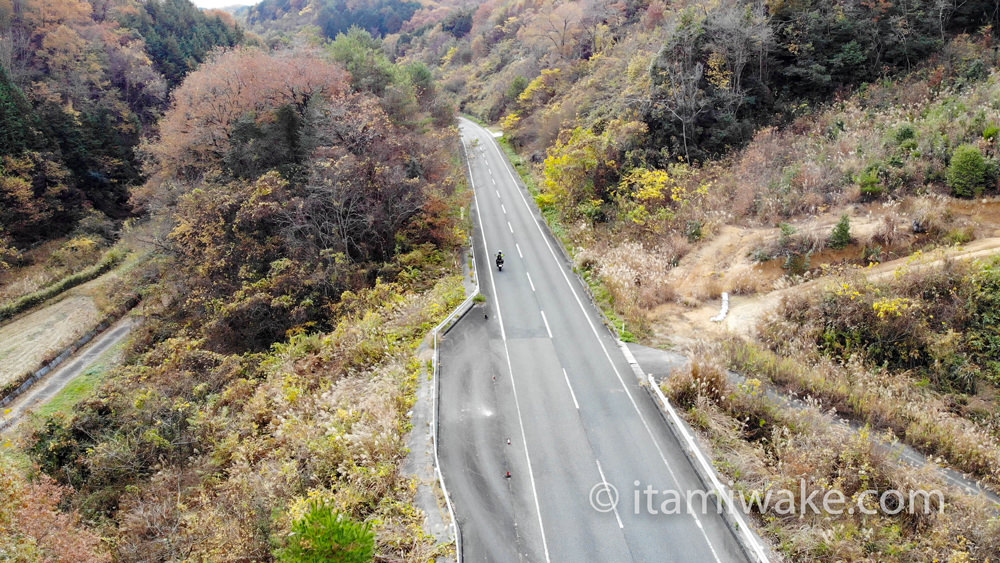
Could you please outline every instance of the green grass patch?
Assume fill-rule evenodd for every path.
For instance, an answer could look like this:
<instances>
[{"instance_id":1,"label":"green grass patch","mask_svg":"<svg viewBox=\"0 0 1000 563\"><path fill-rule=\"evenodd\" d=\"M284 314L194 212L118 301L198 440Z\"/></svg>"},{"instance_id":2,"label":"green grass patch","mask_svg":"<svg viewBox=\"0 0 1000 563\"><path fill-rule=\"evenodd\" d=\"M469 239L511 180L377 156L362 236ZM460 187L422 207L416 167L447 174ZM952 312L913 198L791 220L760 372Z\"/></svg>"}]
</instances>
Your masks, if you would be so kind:
<instances>
[{"instance_id":1,"label":"green grass patch","mask_svg":"<svg viewBox=\"0 0 1000 563\"><path fill-rule=\"evenodd\" d=\"M483 127L488 127L488 124L480 118L474 115L466 113L460 113L461 116L474 122Z\"/></svg>"},{"instance_id":2,"label":"green grass patch","mask_svg":"<svg viewBox=\"0 0 1000 563\"><path fill-rule=\"evenodd\" d=\"M63 413L70 412L73 406L89 396L104 379L108 371L106 364L102 362L93 365L72 381L51 400L34 411L40 419L45 419L57 413Z\"/></svg>"},{"instance_id":3,"label":"green grass patch","mask_svg":"<svg viewBox=\"0 0 1000 563\"><path fill-rule=\"evenodd\" d=\"M28 474L32 472L34 465L29 456L15 445L10 436L2 436L0 439L0 460L11 464L16 470L22 474Z\"/></svg>"},{"instance_id":4,"label":"green grass patch","mask_svg":"<svg viewBox=\"0 0 1000 563\"><path fill-rule=\"evenodd\" d=\"M29 423L46 420L52 416L61 413L70 413L75 405L91 396L106 378L114 364L124 344L119 343L104 352L81 374L70 382L58 393L51 400L35 409Z\"/></svg>"}]
</instances>

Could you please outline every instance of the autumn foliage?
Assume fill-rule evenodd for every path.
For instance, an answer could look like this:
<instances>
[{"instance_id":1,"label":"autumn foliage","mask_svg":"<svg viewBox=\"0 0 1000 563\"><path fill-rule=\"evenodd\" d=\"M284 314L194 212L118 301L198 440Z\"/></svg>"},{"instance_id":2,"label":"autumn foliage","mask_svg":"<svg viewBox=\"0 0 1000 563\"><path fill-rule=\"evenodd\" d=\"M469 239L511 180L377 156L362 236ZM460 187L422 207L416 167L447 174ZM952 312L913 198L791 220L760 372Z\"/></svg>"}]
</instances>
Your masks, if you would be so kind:
<instances>
[{"instance_id":1,"label":"autumn foliage","mask_svg":"<svg viewBox=\"0 0 1000 563\"><path fill-rule=\"evenodd\" d=\"M321 58L315 53L284 53L273 55L254 49L238 49L218 53L179 87L174 94L173 107L160 124L160 139L149 148L159 175L187 178L218 165L231 146L233 127L240 119L248 116L261 120L273 118L273 110L289 105L301 118L314 98L320 96L330 99L341 96L347 89L348 76L340 67Z\"/></svg>"},{"instance_id":2,"label":"autumn foliage","mask_svg":"<svg viewBox=\"0 0 1000 563\"><path fill-rule=\"evenodd\" d=\"M73 563L81 561L103 562L111 560L99 536L81 526L79 515L75 512L62 512L58 506L68 491L54 482L51 478L41 474L34 481L28 480L5 459L0 459L0 552L6 560L17 561L42 560L60 563Z\"/></svg>"},{"instance_id":3,"label":"autumn foliage","mask_svg":"<svg viewBox=\"0 0 1000 563\"><path fill-rule=\"evenodd\" d=\"M70 0L0 0L0 160L0 236L21 247L65 234L93 208L113 220L121 220L130 214L128 189L141 181L141 168L134 150L143 134L150 131L166 106L168 86L148 41L173 45L173 55L192 62L217 45L231 46L242 37L238 29L220 19L206 16L185 0L142 3L129 0L119 2ZM178 81L191 67L173 67L171 78ZM181 11L187 16L183 30L175 19Z\"/></svg>"},{"instance_id":4,"label":"autumn foliage","mask_svg":"<svg viewBox=\"0 0 1000 563\"><path fill-rule=\"evenodd\" d=\"M159 255L142 274L145 322L136 332L126 363L96 395L68 416L43 420L32 438L31 453L45 472L77 490L69 503L105 525L119 560L266 560L297 557L321 546L289 534L319 528L328 552L340 549L324 530L339 530L387 560L430 560L437 554L419 529L419 513L410 507L412 491L400 469L414 384L423 366L414 353L425 332L462 298L461 277L452 275L463 234L458 218L457 145L452 128L435 126L436 88L430 75L385 61L382 94L355 86L358 80L329 55L312 50L267 51L247 48L216 52L176 89L157 138L143 145L150 180L133 194L133 202L163 228ZM355 34L360 39L335 51L347 60L362 60L381 48L377 38Z\"/></svg>"}]
</instances>

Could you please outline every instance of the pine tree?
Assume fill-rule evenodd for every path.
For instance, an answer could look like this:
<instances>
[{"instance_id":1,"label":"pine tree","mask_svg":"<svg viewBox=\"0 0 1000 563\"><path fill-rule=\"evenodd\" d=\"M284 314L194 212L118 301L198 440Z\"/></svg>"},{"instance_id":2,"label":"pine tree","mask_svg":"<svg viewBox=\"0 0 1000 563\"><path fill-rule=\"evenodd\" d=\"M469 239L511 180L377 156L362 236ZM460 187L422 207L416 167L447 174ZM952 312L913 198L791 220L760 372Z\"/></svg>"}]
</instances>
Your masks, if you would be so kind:
<instances>
[{"instance_id":1,"label":"pine tree","mask_svg":"<svg viewBox=\"0 0 1000 563\"><path fill-rule=\"evenodd\" d=\"M830 247L837 249L841 249L846 247L852 242L850 230L850 222L848 217L845 213L833 229L830 239Z\"/></svg>"}]
</instances>

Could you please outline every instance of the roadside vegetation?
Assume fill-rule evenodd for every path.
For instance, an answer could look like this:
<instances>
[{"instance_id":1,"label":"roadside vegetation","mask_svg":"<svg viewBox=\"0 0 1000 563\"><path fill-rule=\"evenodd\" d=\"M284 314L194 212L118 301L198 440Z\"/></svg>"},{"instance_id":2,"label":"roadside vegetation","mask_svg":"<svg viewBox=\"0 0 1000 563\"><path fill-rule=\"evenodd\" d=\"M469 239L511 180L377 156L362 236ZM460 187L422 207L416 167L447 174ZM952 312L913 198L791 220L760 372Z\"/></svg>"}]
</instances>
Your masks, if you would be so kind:
<instances>
[{"instance_id":1,"label":"roadside vegetation","mask_svg":"<svg viewBox=\"0 0 1000 563\"><path fill-rule=\"evenodd\" d=\"M689 422L708 439L715 467L752 508L750 512L766 535L774 540L777 552L794 561L991 561L1000 549L1000 522L985 515L996 509L989 501L952 489L929 468L914 468L899 461L889 436L868 428L856 432L832 420L821 403L806 400L806 405L792 406L769 395L770 381L762 370L746 370L747 378L738 384L730 381L722 366L710 359L724 351L721 347L705 346L692 352L692 363L664 383L667 395L683 409ZM841 491L846 504L830 505L833 512L801 510L807 497L821 508L823 495L832 490ZM878 505L882 493L899 490L903 500L891 493L887 498L885 511ZM941 497L916 495L915 492L941 490ZM783 508L778 499L789 499L795 509ZM767 504L752 504L771 496ZM871 514L862 513L859 500Z\"/></svg>"},{"instance_id":2,"label":"roadside vegetation","mask_svg":"<svg viewBox=\"0 0 1000 563\"><path fill-rule=\"evenodd\" d=\"M757 344L734 342L727 349L731 368L768 380L793 392L813 396L851 418L894 433L898 438L995 488L1000 487L1000 424L997 418L997 338L995 314L1000 278L995 258L984 262L956 263L946 260L938 264L899 269L891 279L876 283L848 277L834 283L818 294L790 298L758 328Z\"/></svg>"},{"instance_id":3,"label":"roadside vegetation","mask_svg":"<svg viewBox=\"0 0 1000 563\"><path fill-rule=\"evenodd\" d=\"M776 229L773 238L750 250L763 267L773 261L793 280L817 274L826 263L886 261L932 245L968 241L987 234L964 213L951 214L936 196L952 200L996 193L995 104L993 13L985 3L968 3L940 11L929 3L847 4L725 2L674 7L658 2L544 2L513 3L497 1L466 10L441 6L414 14L423 27L405 27L385 41L393 56L437 66L443 89L457 99L462 110L502 127L508 146L520 153L540 207L594 287L602 286L611 310L640 336L653 334L646 312L663 305L717 298L720 292L752 293L768 289L774 278L749 273L726 280L719 271L679 291L676 269L727 227ZM847 212L849 225L839 237L794 226L824 214ZM870 237L870 212L886 225L878 237Z\"/></svg>"},{"instance_id":4,"label":"roadside vegetation","mask_svg":"<svg viewBox=\"0 0 1000 563\"><path fill-rule=\"evenodd\" d=\"M142 295L142 325L135 331L120 367L114 368L92 394L69 410L41 418L24 443L38 469L74 491L64 502L112 540L110 555L119 560L213 559L219 555L250 560L303 560L328 547L321 538L372 538L372 552L388 559L426 560L445 550L424 534L422 514L412 506L413 488L400 472L416 386L427 366L415 354L426 333L464 298L459 254L467 237L460 220L460 149L451 129L434 121L439 107L432 82L383 58L378 39L357 30L321 48L268 52L247 47L213 55L175 89L173 105L160 124L160 137L142 146L150 160L147 183L134 191L133 206L148 213L146 243L159 251L123 276L123 284ZM217 94L210 99L198 94L207 88ZM356 61L381 61L374 68Z\"/></svg>"}]
</instances>

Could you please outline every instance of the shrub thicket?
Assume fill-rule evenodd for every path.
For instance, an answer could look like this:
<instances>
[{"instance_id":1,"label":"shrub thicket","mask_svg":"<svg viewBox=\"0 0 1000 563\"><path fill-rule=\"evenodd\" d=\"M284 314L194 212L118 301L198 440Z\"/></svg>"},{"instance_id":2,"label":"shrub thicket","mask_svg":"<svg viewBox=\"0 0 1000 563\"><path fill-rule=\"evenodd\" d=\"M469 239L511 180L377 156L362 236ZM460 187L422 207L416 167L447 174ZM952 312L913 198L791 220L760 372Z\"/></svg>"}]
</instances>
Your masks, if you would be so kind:
<instances>
[{"instance_id":1,"label":"shrub thicket","mask_svg":"<svg viewBox=\"0 0 1000 563\"><path fill-rule=\"evenodd\" d=\"M947 182L954 196L967 198L980 196L984 192L987 173L987 163L978 147L966 144L958 147L952 156L951 161L947 169Z\"/></svg>"}]
</instances>

